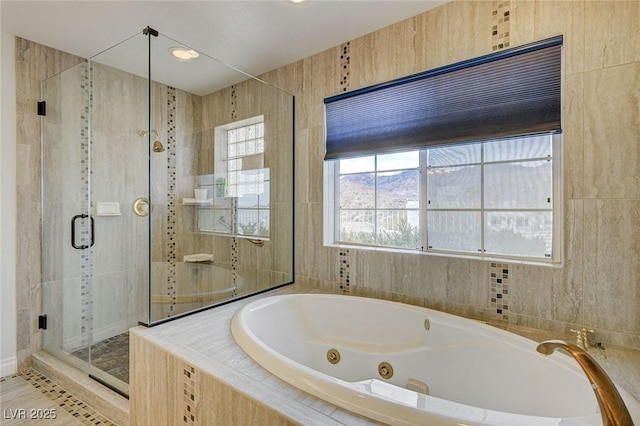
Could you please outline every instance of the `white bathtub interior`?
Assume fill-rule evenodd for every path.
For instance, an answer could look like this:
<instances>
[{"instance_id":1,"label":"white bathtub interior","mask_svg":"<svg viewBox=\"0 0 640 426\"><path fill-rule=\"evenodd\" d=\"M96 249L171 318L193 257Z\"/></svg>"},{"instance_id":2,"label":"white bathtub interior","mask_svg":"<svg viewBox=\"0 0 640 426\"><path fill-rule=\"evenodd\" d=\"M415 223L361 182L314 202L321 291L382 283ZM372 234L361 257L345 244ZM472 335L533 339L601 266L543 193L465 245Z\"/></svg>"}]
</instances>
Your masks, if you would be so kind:
<instances>
[{"instance_id":1,"label":"white bathtub interior","mask_svg":"<svg viewBox=\"0 0 640 426\"><path fill-rule=\"evenodd\" d=\"M525 424L597 424L600 419L597 402L587 378L572 358L559 354L546 358L535 351L535 342L481 323L431 310L390 302L348 296L322 295L289 295L262 299L246 306L235 317L232 324L233 337L248 354L269 371L295 386L338 405L343 401L347 408L382 421L391 421L386 412L403 419L404 413L396 407L389 407L389 400L421 412L406 413L405 421L425 420L424 411L433 410L433 418L449 417L475 424L507 424L516 420ZM393 376L388 380L379 376L378 367L381 362L388 362L393 368ZM407 383L416 381L427 385L429 396L406 389ZM340 352L340 361L335 365L327 361L327 352L332 349ZM629 394L624 394L640 416L640 406ZM346 396L350 391L361 394L354 398ZM394 422L403 422L393 416Z\"/></svg>"}]
</instances>

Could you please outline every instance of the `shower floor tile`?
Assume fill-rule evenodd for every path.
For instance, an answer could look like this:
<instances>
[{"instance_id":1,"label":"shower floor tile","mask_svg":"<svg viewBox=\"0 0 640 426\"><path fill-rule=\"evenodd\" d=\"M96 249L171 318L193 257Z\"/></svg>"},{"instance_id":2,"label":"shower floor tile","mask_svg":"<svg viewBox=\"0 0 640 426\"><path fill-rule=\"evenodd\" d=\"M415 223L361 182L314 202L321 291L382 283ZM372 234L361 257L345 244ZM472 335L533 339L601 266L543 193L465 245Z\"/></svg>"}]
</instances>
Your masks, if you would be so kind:
<instances>
[{"instance_id":1,"label":"shower floor tile","mask_svg":"<svg viewBox=\"0 0 640 426\"><path fill-rule=\"evenodd\" d=\"M95 343L91 347L91 365L109 374L126 383L129 383L129 333L126 332ZM72 355L84 360L88 359L88 349L82 349L72 353Z\"/></svg>"}]
</instances>

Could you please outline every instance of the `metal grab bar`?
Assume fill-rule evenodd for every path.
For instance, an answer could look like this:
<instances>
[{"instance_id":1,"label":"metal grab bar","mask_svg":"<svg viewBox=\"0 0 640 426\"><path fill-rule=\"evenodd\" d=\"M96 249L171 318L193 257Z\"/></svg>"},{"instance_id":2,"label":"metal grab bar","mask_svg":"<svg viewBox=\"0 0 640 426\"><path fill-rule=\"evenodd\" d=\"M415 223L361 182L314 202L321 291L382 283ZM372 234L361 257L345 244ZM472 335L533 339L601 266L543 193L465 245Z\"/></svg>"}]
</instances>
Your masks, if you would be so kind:
<instances>
[{"instance_id":1,"label":"metal grab bar","mask_svg":"<svg viewBox=\"0 0 640 426\"><path fill-rule=\"evenodd\" d=\"M255 245L259 247L263 247L265 243L264 240L247 238L240 238L246 240ZM218 217L218 223L219 223L224 226L231 232L233 232L231 226L227 224L223 216ZM234 235L232 236L236 237L238 236Z\"/></svg>"},{"instance_id":2,"label":"metal grab bar","mask_svg":"<svg viewBox=\"0 0 640 426\"><path fill-rule=\"evenodd\" d=\"M633 426L633 422L626 406L614 384L608 376L595 360L586 352L575 345L558 340L550 340L541 343L537 346L536 350L544 355L551 355L556 349L560 349L566 352L576 360L585 373L595 393L600 409L602 418L603 426Z\"/></svg>"}]
</instances>

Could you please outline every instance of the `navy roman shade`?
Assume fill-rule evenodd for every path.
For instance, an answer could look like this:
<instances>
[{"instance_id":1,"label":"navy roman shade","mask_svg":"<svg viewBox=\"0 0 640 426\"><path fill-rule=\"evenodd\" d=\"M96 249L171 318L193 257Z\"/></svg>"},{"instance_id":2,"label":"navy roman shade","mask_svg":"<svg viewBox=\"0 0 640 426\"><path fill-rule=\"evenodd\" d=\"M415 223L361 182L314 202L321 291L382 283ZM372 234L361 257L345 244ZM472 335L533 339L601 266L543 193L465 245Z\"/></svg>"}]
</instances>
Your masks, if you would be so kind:
<instances>
[{"instance_id":1,"label":"navy roman shade","mask_svg":"<svg viewBox=\"0 0 640 426\"><path fill-rule=\"evenodd\" d=\"M430 146L473 141L508 136L561 130L561 58L562 36L502 51L362 89L325 98L326 129L325 160L413 149Z\"/></svg>"}]
</instances>

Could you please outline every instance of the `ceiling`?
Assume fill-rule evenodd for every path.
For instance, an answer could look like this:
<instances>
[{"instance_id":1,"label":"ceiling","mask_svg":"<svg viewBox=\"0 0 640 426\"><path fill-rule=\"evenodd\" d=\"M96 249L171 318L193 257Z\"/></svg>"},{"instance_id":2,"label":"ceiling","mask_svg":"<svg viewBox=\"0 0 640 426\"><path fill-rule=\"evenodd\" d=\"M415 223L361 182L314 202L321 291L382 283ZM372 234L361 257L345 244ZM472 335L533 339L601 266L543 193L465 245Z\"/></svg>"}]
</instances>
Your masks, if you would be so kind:
<instances>
[{"instance_id":1,"label":"ceiling","mask_svg":"<svg viewBox=\"0 0 640 426\"><path fill-rule=\"evenodd\" d=\"M300 5L284 0L224 1L217 0L201 1L13 1L1 0L1 31L86 58L92 57L150 26L166 36L222 62L252 75L257 75L296 61L446 3L447 0L361 0L357 1L309 0ZM208 93L247 78L236 71L216 72L216 78L208 76L206 83L196 82L197 78L186 79L174 65L177 71L159 81L200 94ZM127 59L125 52L110 55L119 58L119 68L136 73L130 62L142 63L139 52ZM172 79L189 80L184 87Z\"/></svg>"}]
</instances>

